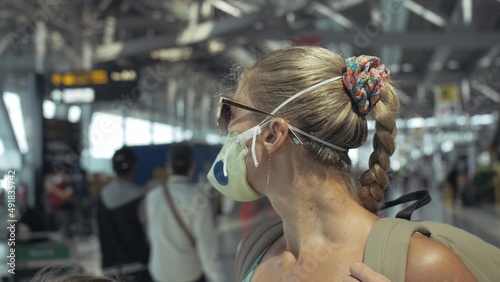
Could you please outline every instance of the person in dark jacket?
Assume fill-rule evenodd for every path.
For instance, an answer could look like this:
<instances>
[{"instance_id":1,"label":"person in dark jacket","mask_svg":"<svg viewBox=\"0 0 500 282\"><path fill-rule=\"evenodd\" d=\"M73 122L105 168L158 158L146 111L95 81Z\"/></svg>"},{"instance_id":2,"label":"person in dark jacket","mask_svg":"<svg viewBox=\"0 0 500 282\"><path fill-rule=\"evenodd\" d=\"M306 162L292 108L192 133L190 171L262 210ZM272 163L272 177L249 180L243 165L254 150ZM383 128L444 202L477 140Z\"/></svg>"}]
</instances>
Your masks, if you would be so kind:
<instances>
[{"instance_id":1,"label":"person in dark jacket","mask_svg":"<svg viewBox=\"0 0 500 282\"><path fill-rule=\"evenodd\" d=\"M113 169L116 174L116 179L101 190L98 202L98 221L103 273L107 276L121 281L125 280L134 282L151 281L147 268L149 253L149 248L144 226L143 205L144 192L136 185L132 181L135 171L137 157L130 148L125 147L115 152L112 159Z\"/></svg>"}]
</instances>

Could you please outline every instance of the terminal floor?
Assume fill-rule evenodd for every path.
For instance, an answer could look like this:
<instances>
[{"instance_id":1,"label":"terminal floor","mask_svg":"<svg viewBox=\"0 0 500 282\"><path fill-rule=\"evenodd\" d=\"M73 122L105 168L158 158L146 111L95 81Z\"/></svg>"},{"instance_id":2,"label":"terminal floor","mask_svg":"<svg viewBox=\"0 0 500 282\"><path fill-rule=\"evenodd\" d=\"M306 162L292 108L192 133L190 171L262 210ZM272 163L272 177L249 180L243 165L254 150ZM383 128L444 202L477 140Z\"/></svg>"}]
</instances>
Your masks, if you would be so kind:
<instances>
[{"instance_id":1,"label":"terminal floor","mask_svg":"<svg viewBox=\"0 0 500 282\"><path fill-rule=\"evenodd\" d=\"M413 219L424 220L429 220L447 223L464 229L474 234L500 248L500 207L492 205L483 205L479 207L464 207L460 205L452 205L442 200L442 196L440 191L429 191L433 200L429 204L415 212ZM233 212L218 218L218 231L221 257L225 273L227 277L227 281L234 281L235 254L237 246L243 234L250 231L261 223L268 220L274 219L275 215L272 210L261 206L256 208L257 212L249 212L240 204L234 206ZM65 263L74 263L83 266L91 272L98 274L100 273L100 255L99 246L97 238L92 236L85 239L76 239L71 243L73 256L72 261L65 261ZM1 258L5 260L7 249L4 238L0 248ZM392 199L402 194L402 191L397 189L387 196ZM0 270L3 278L6 271L5 263L1 263L2 267ZM390 211L385 215L394 217L395 211ZM241 220L242 216L249 218L244 221Z\"/></svg>"}]
</instances>

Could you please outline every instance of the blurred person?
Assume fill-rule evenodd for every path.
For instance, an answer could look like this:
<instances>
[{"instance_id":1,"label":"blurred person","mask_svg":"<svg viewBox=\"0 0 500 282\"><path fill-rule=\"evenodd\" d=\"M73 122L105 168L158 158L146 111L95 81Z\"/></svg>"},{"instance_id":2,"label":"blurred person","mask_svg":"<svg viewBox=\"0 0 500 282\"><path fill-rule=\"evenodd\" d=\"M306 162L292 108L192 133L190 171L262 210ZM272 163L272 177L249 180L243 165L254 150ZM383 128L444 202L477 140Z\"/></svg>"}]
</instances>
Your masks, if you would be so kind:
<instances>
[{"instance_id":1,"label":"blurred person","mask_svg":"<svg viewBox=\"0 0 500 282\"><path fill-rule=\"evenodd\" d=\"M454 204L458 203L459 196L459 178L460 172L458 163L455 163L452 168L447 175L447 181L450 186L452 194L452 203Z\"/></svg>"},{"instance_id":2,"label":"blurred person","mask_svg":"<svg viewBox=\"0 0 500 282\"><path fill-rule=\"evenodd\" d=\"M424 157L421 164L419 171L420 182L421 188L428 189L426 190L431 190L433 187L434 179L431 159L427 157Z\"/></svg>"},{"instance_id":3,"label":"blurred person","mask_svg":"<svg viewBox=\"0 0 500 282\"><path fill-rule=\"evenodd\" d=\"M65 238L70 238L74 235L72 231L74 214L74 189L72 185L70 176L65 169L61 169L55 168L53 172L47 176L44 182L44 187L47 194L46 202L49 213L53 213L55 217L58 230L62 232Z\"/></svg>"},{"instance_id":4,"label":"blurred person","mask_svg":"<svg viewBox=\"0 0 500 282\"><path fill-rule=\"evenodd\" d=\"M274 229L261 229L273 234L264 233L249 245L242 241L237 256L237 266L242 260L249 269L238 273L238 281L298 281L305 277L310 281L340 281L351 276L356 262L363 262L365 246L371 230L381 221L378 213L389 183L387 172L390 167L390 157L395 149L396 121L399 111L398 93L389 77L390 72L377 57L363 55L346 59L325 48L310 46L294 46L275 51L261 59L240 77L235 94L232 98L221 97L219 102L218 123L220 132L227 135L226 141L208 173L208 180L222 194L240 202L253 201L266 195L281 219L281 223L273 225ZM475 281L474 274L456 253L434 239L418 233L411 233L407 250L401 247L401 253L407 252L407 259L400 271L407 281ZM362 146L369 136L367 121L369 115L374 119L373 151L368 161L370 167L360 175L359 187L353 174L349 150ZM258 242L270 237L277 238L267 245ZM250 261L249 254L260 254ZM241 257L241 249L250 250Z\"/></svg>"},{"instance_id":5,"label":"blurred person","mask_svg":"<svg viewBox=\"0 0 500 282\"><path fill-rule=\"evenodd\" d=\"M92 225L91 221L92 213L92 205L88 189L87 176L87 172L82 168L78 166L74 168L70 171L70 175L71 179L75 192L75 214L78 230L79 235L84 237L89 236L92 232Z\"/></svg>"},{"instance_id":6,"label":"blurred person","mask_svg":"<svg viewBox=\"0 0 500 282\"><path fill-rule=\"evenodd\" d=\"M467 161L467 156L460 156L456 161L447 176L447 181L452 189L453 204L458 205L462 205L463 196L464 190L465 192L466 185L470 184L470 179Z\"/></svg>"},{"instance_id":7,"label":"blurred person","mask_svg":"<svg viewBox=\"0 0 500 282\"><path fill-rule=\"evenodd\" d=\"M460 176L460 181L459 181L461 189L461 202L463 206L474 206L476 203L476 196L473 183L473 177L470 173L468 165L466 165L463 169L463 170Z\"/></svg>"},{"instance_id":8,"label":"blurred person","mask_svg":"<svg viewBox=\"0 0 500 282\"><path fill-rule=\"evenodd\" d=\"M217 282L225 280L218 254L218 239L211 205L209 199L202 200L198 199L205 196L191 181L196 166L192 147L187 143L172 144L167 162L167 168L169 176L165 184L154 188L146 196L147 229L151 250L149 264L149 270L154 281L168 282L173 281L208 281Z\"/></svg>"},{"instance_id":9,"label":"blurred person","mask_svg":"<svg viewBox=\"0 0 500 282\"><path fill-rule=\"evenodd\" d=\"M102 257L101 261L104 275L115 278L121 281L120 277L133 277L133 281L151 281L147 268L149 253L149 246L145 235L143 201L145 193L136 185L132 182L135 172L137 160L135 153L129 147L124 147L115 152L112 158L113 169L116 175L116 179L102 189L99 195L97 207L97 216L101 251Z\"/></svg>"}]
</instances>

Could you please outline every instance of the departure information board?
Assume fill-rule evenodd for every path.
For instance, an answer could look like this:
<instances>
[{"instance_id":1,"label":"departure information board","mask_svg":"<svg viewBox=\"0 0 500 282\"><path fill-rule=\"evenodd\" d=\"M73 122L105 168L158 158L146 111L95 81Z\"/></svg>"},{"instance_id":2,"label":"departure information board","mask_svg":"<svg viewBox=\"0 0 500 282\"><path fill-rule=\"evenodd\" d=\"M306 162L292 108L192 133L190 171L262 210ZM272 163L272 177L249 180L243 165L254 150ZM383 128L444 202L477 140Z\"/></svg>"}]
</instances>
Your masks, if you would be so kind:
<instances>
[{"instance_id":1,"label":"departure information board","mask_svg":"<svg viewBox=\"0 0 500 282\"><path fill-rule=\"evenodd\" d=\"M91 103L95 101L110 101L127 98L136 98L140 95L138 87L138 71L134 69L111 70L99 69L94 70L77 72L58 72L50 74L47 79L47 90L48 98L56 102L71 104L80 103Z\"/></svg>"}]
</instances>

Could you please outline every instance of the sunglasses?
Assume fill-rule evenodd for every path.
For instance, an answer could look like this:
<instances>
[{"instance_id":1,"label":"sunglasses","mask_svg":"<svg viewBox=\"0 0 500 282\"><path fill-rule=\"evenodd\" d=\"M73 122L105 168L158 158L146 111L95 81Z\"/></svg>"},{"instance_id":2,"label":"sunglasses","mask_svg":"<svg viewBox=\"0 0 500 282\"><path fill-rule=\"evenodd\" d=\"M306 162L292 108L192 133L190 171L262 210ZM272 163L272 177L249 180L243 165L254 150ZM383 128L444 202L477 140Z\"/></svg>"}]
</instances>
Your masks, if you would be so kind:
<instances>
[{"instance_id":1,"label":"sunglasses","mask_svg":"<svg viewBox=\"0 0 500 282\"><path fill-rule=\"evenodd\" d=\"M218 107L217 116L217 123L219 134L223 135L227 135L228 131L228 127L231 119L233 115L231 111L231 106L237 107L246 110L259 114L263 115L267 117L261 124L267 121L271 118L276 118L276 116L272 114L265 111L254 108L247 105L242 104L220 96ZM295 144L299 145L303 144L296 134L291 128L293 126L289 125L289 130L292 139Z\"/></svg>"}]
</instances>

